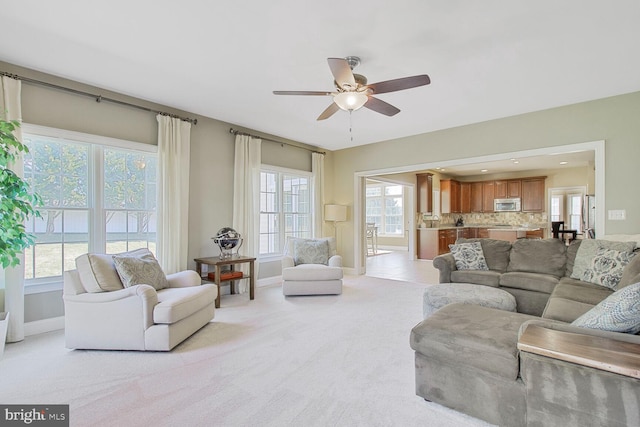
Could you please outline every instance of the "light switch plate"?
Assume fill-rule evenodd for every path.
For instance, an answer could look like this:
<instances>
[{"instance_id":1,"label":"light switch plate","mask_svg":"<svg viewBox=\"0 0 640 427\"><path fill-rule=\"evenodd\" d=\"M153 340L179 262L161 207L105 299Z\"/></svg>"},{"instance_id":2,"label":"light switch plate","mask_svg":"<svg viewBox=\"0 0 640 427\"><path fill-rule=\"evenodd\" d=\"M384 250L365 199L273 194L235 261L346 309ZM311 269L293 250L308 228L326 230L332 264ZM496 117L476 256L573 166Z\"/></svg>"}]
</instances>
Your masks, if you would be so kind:
<instances>
[{"instance_id":1,"label":"light switch plate","mask_svg":"<svg viewBox=\"0 0 640 427\"><path fill-rule=\"evenodd\" d=\"M611 220L625 220L626 218L626 210L608 210L608 219Z\"/></svg>"}]
</instances>

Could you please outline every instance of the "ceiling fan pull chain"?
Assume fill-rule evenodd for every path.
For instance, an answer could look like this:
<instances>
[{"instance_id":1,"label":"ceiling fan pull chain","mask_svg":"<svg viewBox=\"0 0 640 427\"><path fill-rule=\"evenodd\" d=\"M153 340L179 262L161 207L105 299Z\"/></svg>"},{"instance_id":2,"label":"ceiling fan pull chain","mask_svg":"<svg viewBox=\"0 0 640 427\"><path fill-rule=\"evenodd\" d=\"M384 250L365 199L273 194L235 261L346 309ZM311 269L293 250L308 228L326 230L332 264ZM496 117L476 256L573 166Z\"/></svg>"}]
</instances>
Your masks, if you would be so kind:
<instances>
[{"instance_id":1,"label":"ceiling fan pull chain","mask_svg":"<svg viewBox=\"0 0 640 427\"><path fill-rule=\"evenodd\" d=\"M351 142L353 142L353 138L352 123L352 114L353 110L348 110L349 112L349 123L350 129L349 127L350 134L350 138Z\"/></svg>"}]
</instances>

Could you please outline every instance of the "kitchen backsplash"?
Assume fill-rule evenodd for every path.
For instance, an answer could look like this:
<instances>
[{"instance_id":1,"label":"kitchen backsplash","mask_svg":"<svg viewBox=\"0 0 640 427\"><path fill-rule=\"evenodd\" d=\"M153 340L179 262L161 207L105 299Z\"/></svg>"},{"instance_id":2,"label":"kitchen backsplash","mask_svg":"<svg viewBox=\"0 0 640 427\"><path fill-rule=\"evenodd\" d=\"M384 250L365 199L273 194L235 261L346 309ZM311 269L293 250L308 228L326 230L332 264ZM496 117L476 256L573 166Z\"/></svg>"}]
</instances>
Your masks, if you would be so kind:
<instances>
[{"instance_id":1,"label":"kitchen backsplash","mask_svg":"<svg viewBox=\"0 0 640 427\"><path fill-rule=\"evenodd\" d=\"M442 214L439 216L434 216L418 213L416 219L416 225L418 228L425 227L433 227L454 225L461 216L465 225L487 225L506 224L516 226L524 225L545 228L549 227L548 217L546 212L540 213L504 212L496 213L481 213L459 214Z\"/></svg>"}]
</instances>

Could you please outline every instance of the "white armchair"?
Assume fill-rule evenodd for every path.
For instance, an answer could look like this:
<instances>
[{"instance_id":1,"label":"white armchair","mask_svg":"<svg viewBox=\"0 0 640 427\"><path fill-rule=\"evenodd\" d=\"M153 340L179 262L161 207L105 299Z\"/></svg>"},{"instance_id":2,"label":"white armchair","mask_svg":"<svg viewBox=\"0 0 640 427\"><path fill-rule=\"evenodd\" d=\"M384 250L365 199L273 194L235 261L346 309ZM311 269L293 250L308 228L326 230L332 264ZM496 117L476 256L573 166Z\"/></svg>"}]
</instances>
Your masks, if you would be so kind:
<instances>
[{"instance_id":1,"label":"white armchair","mask_svg":"<svg viewBox=\"0 0 640 427\"><path fill-rule=\"evenodd\" d=\"M139 284L124 288L110 255L86 254L76 260L77 269L64 272L65 338L67 348L77 349L133 350L168 351L197 331L213 319L217 290L214 284L201 284L201 279L195 271L184 271L166 276L163 289L156 289L158 283Z\"/></svg>"},{"instance_id":2,"label":"white armchair","mask_svg":"<svg viewBox=\"0 0 640 427\"><path fill-rule=\"evenodd\" d=\"M336 252L336 239L333 237L314 239L288 238L284 255L282 259L283 294L287 296L298 295L320 295L341 294L343 273L342 266L342 257Z\"/></svg>"}]
</instances>

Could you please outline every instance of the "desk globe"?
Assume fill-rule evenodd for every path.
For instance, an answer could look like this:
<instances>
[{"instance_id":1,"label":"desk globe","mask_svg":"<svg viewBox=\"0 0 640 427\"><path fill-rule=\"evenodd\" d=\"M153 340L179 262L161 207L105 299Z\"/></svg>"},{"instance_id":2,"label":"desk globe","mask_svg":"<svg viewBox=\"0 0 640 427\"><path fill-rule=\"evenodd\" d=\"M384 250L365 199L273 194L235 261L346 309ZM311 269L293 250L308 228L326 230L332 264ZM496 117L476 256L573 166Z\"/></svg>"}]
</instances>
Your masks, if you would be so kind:
<instances>
[{"instance_id":1,"label":"desk globe","mask_svg":"<svg viewBox=\"0 0 640 427\"><path fill-rule=\"evenodd\" d=\"M220 258L223 259L231 258L233 255L233 250L236 249L236 255L243 243L242 235L232 228L228 227L219 229L215 237L212 238L218 246L220 250Z\"/></svg>"}]
</instances>

